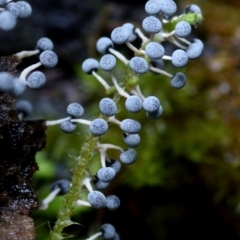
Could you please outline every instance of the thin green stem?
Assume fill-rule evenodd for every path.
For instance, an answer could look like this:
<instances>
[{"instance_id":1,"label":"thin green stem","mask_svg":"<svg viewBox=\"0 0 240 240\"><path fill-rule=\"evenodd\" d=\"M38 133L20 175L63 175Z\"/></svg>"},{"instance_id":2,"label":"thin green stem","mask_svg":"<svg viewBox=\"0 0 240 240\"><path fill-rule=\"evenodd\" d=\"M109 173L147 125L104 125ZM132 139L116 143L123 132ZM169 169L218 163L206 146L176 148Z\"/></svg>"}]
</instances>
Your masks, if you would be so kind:
<instances>
[{"instance_id":1,"label":"thin green stem","mask_svg":"<svg viewBox=\"0 0 240 240\"><path fill-rule=\"evenodd\" d=\"M92 135L87 137L85 144L82 147L79 157L77 157L77 163L73 171L72 181L71 183L72 185L68 193L65 197L64 202L62 209L58 213L57 220L50 234L50 240L59 240L64 239L62 233L64 228L73 224L78 224L71 221L71 217L78 200L81 198L81 193L84 179L89 176L88 170L89 164L96 152L98 148L99 138ZM113 99L117 105L119 103L120 97L119 93L115 93ZM127 81L124 81L123 85L124 89L129 82L133 80L130 76Z\"/></svg>"},{"instance_id":2,"label":"thin green stem","mask_svg":"<svg viewBox=\"0 0 240 240\"><path fill-rule=\"evenodd\" d=\"M76 205L77 200L81 198L81 192L83 181L88 175L88 171L87 171L89 164L93 157L96 152L96 148L99 138L98 138L91 135L87 137L87 138L85 143L81 149L79 157L77 159L77 163L73 171L72 181L72 185L68 193L65 197L65 200L62 209L58 213L58 217L54 227L50 234L50 240L57 240L64 239L62 232L64 228L75 223L71 221L71 216Z\"/></svg>"}]
</instances>

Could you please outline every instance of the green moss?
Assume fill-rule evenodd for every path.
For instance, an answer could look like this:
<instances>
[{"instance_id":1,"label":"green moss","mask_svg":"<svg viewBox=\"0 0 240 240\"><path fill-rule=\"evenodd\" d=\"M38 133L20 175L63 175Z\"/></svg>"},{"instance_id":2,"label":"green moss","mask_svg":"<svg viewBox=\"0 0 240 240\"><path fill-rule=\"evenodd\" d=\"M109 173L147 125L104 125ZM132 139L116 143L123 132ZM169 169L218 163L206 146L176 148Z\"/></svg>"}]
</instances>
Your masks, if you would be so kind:
<instances>
[{"instance_id":1,"label":"green moss","mask_svg":"<svg viewBox=\"0 0 240 240\"><path fill-rule=\"evenodd\" d=\"M201 13L189 13L181 15L173 18L165 24L163 30L166 32L170 32L174 30L177 23L181 21L185 21L192 25L196 26L202 22L203 21L203 17Z\"/></svg>"}]
</instances>

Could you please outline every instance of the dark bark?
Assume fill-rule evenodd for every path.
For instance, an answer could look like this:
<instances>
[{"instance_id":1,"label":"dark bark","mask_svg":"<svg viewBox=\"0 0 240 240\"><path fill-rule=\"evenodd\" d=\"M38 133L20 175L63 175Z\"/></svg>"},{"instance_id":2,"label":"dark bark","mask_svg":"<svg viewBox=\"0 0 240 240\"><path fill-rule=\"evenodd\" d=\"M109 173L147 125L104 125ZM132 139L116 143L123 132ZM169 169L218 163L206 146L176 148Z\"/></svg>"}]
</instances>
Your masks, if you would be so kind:
<instances>
[{"instance_id":1,"label":"dark bark","mask_svg":"<svg viewBox=\"0 0 240 240\"><path fill-rule=\"evenodd\" d=\"M45 133L46 127L43 120L33 121L21 121L18 117L17 112L10 107L12 107L13 99L6 94L0 92L0 174L0 235L5 237L6 240L12 240L16 239L21 240L31 240L35 239L35 233L33 221L29 216L33 210L38 209L39 205L37 198L31 187L31 180L35 171L38 170L38 166L35 160L35 154L45 146Z\"/></svg>"}]
</instances>

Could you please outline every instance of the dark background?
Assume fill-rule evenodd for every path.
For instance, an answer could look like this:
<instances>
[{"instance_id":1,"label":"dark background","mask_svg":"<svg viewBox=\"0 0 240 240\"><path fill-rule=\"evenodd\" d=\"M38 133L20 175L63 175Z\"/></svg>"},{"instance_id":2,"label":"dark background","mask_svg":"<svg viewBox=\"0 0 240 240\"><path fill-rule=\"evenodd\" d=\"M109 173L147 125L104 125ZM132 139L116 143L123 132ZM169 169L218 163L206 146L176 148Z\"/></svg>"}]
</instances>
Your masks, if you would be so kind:
<instances>
[{"instance_id":1,"label":"dark background","mask_svg":"<svg viewBox=\"0 0 240 240\"><path fill-rule=\"evenodd\" d=\"M137 148L138 160L133 166L125 166L104 194L116 194L121 200L121 208L115 212L104 210L96 211L82 208L78 208L72 219L81 224L67 228L66 233L75 235L75 239L83 239L98 231L100 225L107 222L112 223L120 235L121 239L143 239L170 240L178 238L191 239L240 239L240 204L239 111L240 107L239 88L240 75L239 68L240 53L239 6L238 1L191 1L179 1L179 13L190 3L198 4L203 12L204 20L191 35L202 39L206 47L201 58L190 62L184 71L188 77L188 85L183 89L178 91L170 87L167 79L150 74L141 77L140 85L145 96L154 94L160 98L164 111L163 116L157 121L149 121L143 113L136 116L142 125L142 144ZM30 100L35 108L31 118L57 119L66 116L66 107L71 101L79 102L86 108L86 118L91 119L98 114L97 102L104 96L104 92L91 76L87 76L81 72L81 63L87 57L100 58L95 49L95 42L101 36L109 36L112 29L126 22L131 22L139 26L145 15L144 10L145 1L140 1L136 4L125 1L86 1L65 0L61 1L30 1L34 12L29 19L18 21L17 27L11 32L0 32L0 52L2 56L25 50L33 50L39 37L50 37L54 43L54 51L58 54L59 63L55 69L41 69L47 76L47 84L38 91L28 90L22 98ZM74 167L74 161L69 155L77 156L87 133L85 126L78 128L77 134L65 135L57 127L49 128L46 149L38 154L37 158L40 168L32 184L41 200L48 194L50 182L60 178L70 178L71 173L70 169ZM46 211L33 212L38 239L48 239L49 228L53 227L58 209L61 207L62 198L58 198ZM121 133L114 129L102 140L106 142L112 141L123 146ZM31 57L19 65L17 75L27 66L38 61L36 57ZM118 76L125 72L123 66L119 64ZM131 56L125 47L118 47L127 56ZM90 170L96 171L98 164L92 163ZM176 71L166 63L166 69L171 72ZM127 113L123 111L118 118L122 119ZM117 157L116 152L111 152L113 157ZM99 162L97 154L95 161ZM173 48L169 45L169 52Z\"/></svg>"}]
</instances>

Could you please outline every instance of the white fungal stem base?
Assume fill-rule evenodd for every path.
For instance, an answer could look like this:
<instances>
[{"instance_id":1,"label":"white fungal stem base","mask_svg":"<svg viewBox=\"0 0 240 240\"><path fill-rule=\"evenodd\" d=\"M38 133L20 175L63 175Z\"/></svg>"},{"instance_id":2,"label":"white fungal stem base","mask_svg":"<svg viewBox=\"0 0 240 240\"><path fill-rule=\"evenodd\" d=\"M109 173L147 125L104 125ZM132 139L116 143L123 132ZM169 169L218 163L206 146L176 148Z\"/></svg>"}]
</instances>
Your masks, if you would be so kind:
<instances>
[{"instance_id":1,"label":"white fungal stem base","mask_svg":"<svg viewBox=\"0 0 240 240\"><path fill-rule=\"evenodd\" d=\"M26 81L26 76L32 71L37 68L41 66L43 64L40 62L37 63L32 65L23 70L19 77L19 79L24 80L22 81Z\"/></svg>"},{"instance_id":2,"label":"white fungal stem base","mask_svg":"<svg viewBox=\"0 0 240 240\"><path fill-rule=\"evenodd\" d=\"M39 209L41 210L45 210L47 209L50 202L53 201L53 200L61 190L60 188L57 188L54 190L43 200Z\"/></svg>"},{"instance_id":3,"label":"white fungal stem base","mask_svg":"<svg viewBox=\"0 0 240 240\"><path fill-rule=\"evenodd\" d=\"M144 95L142 93L139 85L136 85L132 90L131 88L131 92L135 95L136 95L142 99L143 101L145 99Z\"/></svg>"},{"instance_id":4,"label":"white fungal stem base","mask_svg":"<svg viewBox=\"0 0 240 240\"><path fill-rule=\"evenodd\" d=\"M145 55L145 51L143 51L138 49L128 41L125 43L127 45L129 49L133 51L136 55Z\"/></svg>"},{"instance_id":5,"label":"white fungal stem base","mask_svg":"<svg viewBox=\"0 0 240 240\"><path fill-rule=\"evenodd\" d=\"M120 126L120 124L121 122L114 117L116 116L113 116L108 118L108 122L114 123L115 124L119 126Z\"/></svg>"},{"instance_id":6,"label":"white fungal stem base","mask_svg":"<svg viewBox=\"0 0 240 240\"><path fill-rule=\"evenodd\" d=\"M129 96L129 94L127 93L119 86L117 81L112 72L111 73L111 78L114 85L119 94L120 95L126 98L130 97Z\"/></svg>"},{"instance_id":7,"label":"white fungal stem base","mask_svg":"<svg viewBox=\"0 0 240 240\"><path fill-rule=\"evenodd\" d=\"M101 166L104 168L106 167L106 160L105 162L106 156L106 150L104 149L99 148L101 149L99 149L100 155Z\"/></svg>"},{"instance_id":8,"label":"white fungal stem base","mask_svg":"<svg viewBox=\"0 0 240 240\"><path fill-rule=\"evenodd\" d=\"M94 235L87 239L85 240L93 240L102 235L102 232L99 232L95 234Z\"/></svg>"},{"instance_id":9,"label":"white fungal stem base","mask_svg":"<svg viewBox=\"0 0 240 240\"><path fill-rule=\"evenodd\" d=\"M120 151L123 152L124 150L120 147L113 144L102 144L98 143L97 146L99 150L107 152L106 151L109 149L115 149Z\"/></svg>"},{"instance_id":10,"label":"white fungal stem base","mask_svg":"<svg viewBox=\"0 0 240 240\"><path fill-rule=\"evenodd\" d=\"M80 124L90 125L91 123L91 121L83 119L71 119L71 122L82 123Z\"/></svg>"},{"instance_id":11,"label":"white fungal stem base","mask_svg":"<svg viewBox=\"0 0 240 240\"><path fill-rule=\"evenodd\" d=\"M163 58L161 59L166 60L172 60L172 57L170 56L165 55L161 57Z\"/></svg>"},{"instance_id":12,"label":"white fungal stem base","mask_svg":"<svg viewBox=\"0 0 240 240\"><path fill-rule=\"evenodd\" d=\"M82 200L77 200L76 204L80 206L92 207L90 203L86 201Z\"/></svg>"},{"instance_id":13,"label":"white fungal stem base","mask_svg":"<svg viewBox=\"0 0 240 240\"><path fill-rule=\"evenodd\" d=\"M139 28L137 28L136 27L135 32L142 40L142 44L146 43L146 42L150 40L143 34Z\"/></svg>"},{"instance_id":14,"label":"white fungal stem base","mask_svg":"<svg viewBox=\"0 0 240 240\"><path fill-rule=\"evenodd\" d=\"M166 39L174 44L178 47L182 49L187 49L187 47L178 42L173 36L169 36L171 37L165 37L165 39Z\"/></svg>"},{"instance_id":15,"label":"white fungal stem base","mask_svg":"<svg viewBox=\"0 0 240 240\"><path fill-rule=\"evenodd\" d=\"M18 53L14 54L18 59L22 59L23 58L32 56L37 54L41 51L37 50L33 50L31 51L22 51Z\"/></svg>"},{"instance_id":16,"label":"white fungal stem base","mask_svg":"<svg viewBox=\"0 0 240 240\"><path fill-rule=\"evenodd\" d=\"M169 38L173 36L174 34L175 36L175 30L171 31L173 32L167 33L163 32L162 31L161 36L166 39L167 38Z\"/></svg>"},{"instance_id":17,"label":"white fungal stem base","mask_svg":"<svg viewBox=\"0 0 240 240\"><path fill-rule=\"evenodd\" d=\"M125 56L121 54L121 53L117 51L112 48L110 48L107 50L120 60L126 65L129 63L129 60L125 58Z\"/></svg>"},{"instance_id":18,"label":"white fungal stem base","mask_svg":"<svg viewBox=\"0 0 240 240\"><path fill-rule=\"evenodd\" d=\"M108 90L110 86L108 84L105 80L94 71L92 71L92 75L102 84L106 91L107 90Z\"/></svg>"},{"instance_id":19,"label":"white fungal stem base","mask_svg":"<svg viewBox=\"0 0 240 240\"><path fill-rule=\"evenodd\" d=\"M178 40L188 45L189 45L191 44L192 43L187 40L188 39L182 38L175 36ZM186 47L185 48L186 50Z\"/></svg>"},{"instance_id":20,"label":"white fungal stem base","mask_svg":"<svg viewBox=\"0 0 240 240\"><path fill-rule=\"evenodd\" d=\"M150 66L149 69L155 72L166 76L172 78L173 76L174 75L170 74L167 72L158 68L156 68L152 66Z\"/></svg>"},{"instance_id":21,"label":"white fungal stem base","mask_svg":"<svg viewBox=\"0 0 240 240\"><path fill-rule=\"evenodd\" d=\"M82 184L87 188L89 192L92 192L93 190L91 183L90 184L91 179L92 178L88 177L84 179Z\"/></svg>"},{"instance_id":22,"label":"white fungal stem base","mask_svg":"<svg viewBox=\"0 0 240 240\"><path fill-rule=\"evenodd\" d=\"M45 122L46 127L47 126L51 126L60 124L64 121L72 119L70 118L72 117L68 117L66 118L65 118L57 120L50 120Z\"/></svg>"}]
</instances>

